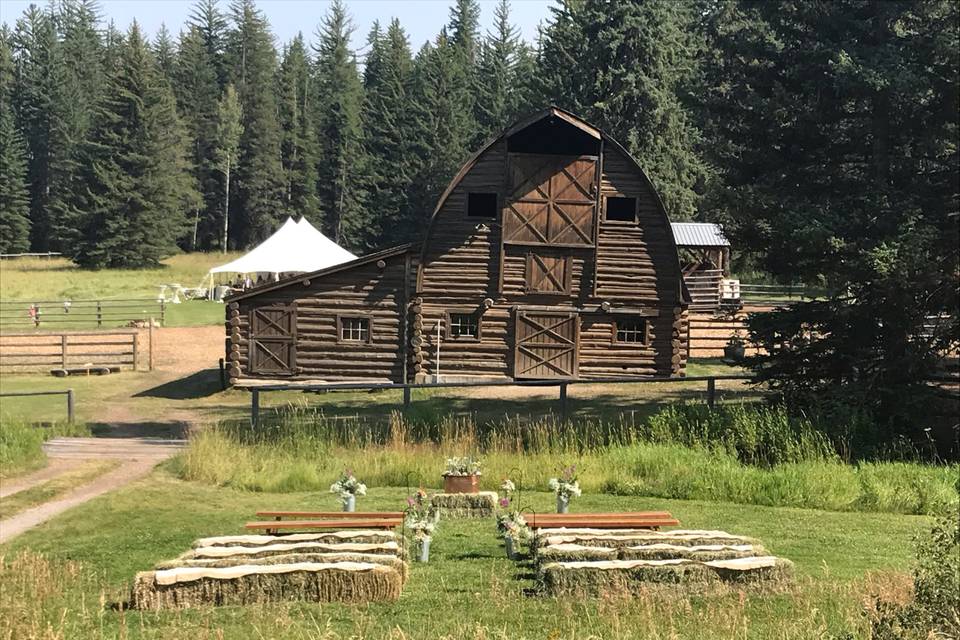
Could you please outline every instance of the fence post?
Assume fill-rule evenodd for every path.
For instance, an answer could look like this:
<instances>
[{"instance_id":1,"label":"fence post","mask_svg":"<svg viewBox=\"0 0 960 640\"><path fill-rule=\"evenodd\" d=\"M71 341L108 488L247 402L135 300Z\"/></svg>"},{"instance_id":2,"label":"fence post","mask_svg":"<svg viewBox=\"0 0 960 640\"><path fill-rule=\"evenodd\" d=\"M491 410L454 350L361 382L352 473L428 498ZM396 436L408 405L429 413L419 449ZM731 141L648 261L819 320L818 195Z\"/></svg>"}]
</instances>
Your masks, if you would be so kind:
<instances>
[{"instance_id":1,"label":"fence post","mask_svg":"<svg viewBox=\"0 0 960 640\"><path fill-rule=\"evenodd\" d=\"M68 342L68 338L67 334L61 334L61 364L63 369L67 369L67 358Z\"/></svg>"},{"instance_id":2,"label":"fence post","mask_svg":"<svg viewBox=\"0 0 960 640\"><path fill-rule=\"evenodd\" d=\"M97 325L98 329L102 327L102 314L101 301L98 300L96 305L97 321Z\"/></svg>"},{"instance_id":3,"label":"fence post","mask_svg":"<svg viewBox=\"0 0 960 640\"><path fill-rule=\"evenodd\" d=\"M567 382L561 382L559 386L559 409L561 420L565 423L567 420L568 413L567 392Z\"/></svg>"},{"instance_id":4,"label":"fence post","mask_svg":"<svg viewBox=\"0 0 960 640\"><path fill-rule=\"evenodd\" d=\"M66 391L67 397L67 419L69 424L73 424L75 420L75 414L74 393L73 389L69 389Z\"/></svg>"},{"instance_id":5,"label":"fence post","mask_svg":"<svg viewBox=\"0 0 960 640\"><path fill-rule=\"evenodd\" d=\"M410 410L411 404L411 390L408 384L403 387L403 409L405 413Z\"/></svg>"},{"instance_id":6,"label":"fence post","mask_svg":"<svg viewBox=\"0 0 960 640\"><path fill-rule=\"evenodd\" d=\"M225 368L225 358L219 358L219 373L221 386L221 390L227 390L227 382Z\"/></svg>"},{"instance_id":7,"label":"fence post","mask_svg":"<svg viewBox=\"0 0 960 640\"><path fill-rule=\"evenodd\" d=\"M707 381L707 400L708 408L713 409L715 402L715 398L716 392L715 385L716 379L710 376Z\"/></svg>"},{"instance_id":8,"label":"fence post","mask_svg":"<svg viewBox=\"0 0 960 640\"><path fill-rule=\"evenodd\" d=\"M138 353L139 331L137 331L132 335L133 367L133 371L137 372Z\"/></svg>"},{"instance_id":9,"label":"fence post","mask_svg":"<svg viewBox=\"0 0 960 640\"><path fill-rule=\"evenodd\" d=\"M148 371L152 372L154 367L153 358L153 347L154 343L153 334L153 328L154 320L152 316L149 321L148 328Z\"/></svg>"},{"instance_id":10,"label":"fence post","mask_svg":"<svg viewBox=\"0 0 960 640\"><path fill-rule=\"evenodd\" d=\"M254 428L258 428L260 421L260 406L259 389L251 389L251 423Z\"/></svg>"},{"instance_id":11,"label":"fence post","mask_svg":"<svg viewBox=\"0 0 960 640\"><path fill-rule=\"evenodd\" d=\"M41 319L41 308L39 303L35 304L35 309L34 320L35 328L39 328Z\"/></svg>"},{"instance_id":12,"label":"fence post","mask_svg":"<svg viewBox=\"0 0 960 640\"><path fill-rule=\"evenodd\" d=\"M161 298L160 303L160 316L161 314L160 324L161 326L165 326L165 300Z\"/></svg>"}]
</instances>

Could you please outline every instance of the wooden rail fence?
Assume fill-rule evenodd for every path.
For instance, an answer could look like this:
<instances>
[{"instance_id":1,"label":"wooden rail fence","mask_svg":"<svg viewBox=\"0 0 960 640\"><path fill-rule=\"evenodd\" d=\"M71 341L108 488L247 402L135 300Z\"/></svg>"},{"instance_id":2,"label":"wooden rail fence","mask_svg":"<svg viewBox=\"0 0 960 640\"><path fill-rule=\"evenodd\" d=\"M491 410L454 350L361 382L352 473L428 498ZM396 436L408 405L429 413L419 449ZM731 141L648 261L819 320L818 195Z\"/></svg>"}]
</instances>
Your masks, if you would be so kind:
<instances>
[{"instance_id":1,"label":"wooden rail fence","mask_svg":"<svg viewBox=\"0 0 960 640\"><path fill-rule=\"evenodd\" d=\"M562 421L569 419L567 392L569 386L581 384L633 384L705 382L706 401L708 406L712 408L716 400L716 382L732 380L751 381L754 377L747 375L723 375L718 376L663 377L586 379L582 380L537 380L430 383L343 383L321 384L273 383L249 387L251 394L251 424L255 427L260 426L260 393L264 391L298 391L315 392L355 390L378 390L403 389L403 411L409 410L412 404L412 389L503 387L557 387L559 391L558 404L558 413Z\"/></svg>"},{"instance_id":2,"label":"wooden rail fence","mask_svg":"<svg viewBox=\"0 0 960 640\"><path fill-rule=\"evenodd\" d=\"M27 300L0 300L0 327L5 328L81 328L121 327L132 322L149 322L154 318L159 318L160 325L164 325L166 304L163 300L144 298L122 299L41 301Z\"/></svg>"},{"instance_id":3,"label":"wooden rail fence","mask_svg":"<svg viewBox=\"0 0 960 640\"><path fill-rule=\"evenodd\" d=\"M0 333L0 370L11 373L42 370L65 369L84 366L97 367L119 366L137 370L141 360L139 330L114 330L101 332L13 333ZM152 370L153 356L152 328L149 328L146 349L148 368Z\"/></svg>"},{"instance_id":4,"label":"wooden rail fence","mask_svg":"<svg viewBox=\"0 0 960 640\"><path fill-rule=\"evenodd\" d=\"M724 348L732 338L739 337L745 341L746 355L752 355L757 351L746 342L748 335L745 312L739 312L724 315L702 314L690 314L688 321L688 338L687 342L688 358L715 358L724 356Z\"/></svg>"},{"instance_id":5,"label":"wooden rail fence","mask_svg":"<svg viewBox=\"0 0 960 640\"><path fill-rule=\"evenodd\" d=\"M4 392L0 393L0 398L11 397L29 397L46 396L65 395L67 403L67 419L68 423L73 424L75 420L75 398L73 388L61 391L15 392Z\"/></svg>"}]
</instances>

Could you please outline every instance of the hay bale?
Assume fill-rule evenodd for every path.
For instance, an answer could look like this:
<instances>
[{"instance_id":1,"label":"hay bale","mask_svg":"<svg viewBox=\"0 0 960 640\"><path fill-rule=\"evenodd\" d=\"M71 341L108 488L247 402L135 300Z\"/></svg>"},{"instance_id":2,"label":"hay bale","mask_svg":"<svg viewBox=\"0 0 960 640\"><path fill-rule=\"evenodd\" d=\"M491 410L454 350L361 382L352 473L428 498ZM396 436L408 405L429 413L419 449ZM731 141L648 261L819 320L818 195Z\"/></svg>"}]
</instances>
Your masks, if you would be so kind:
<instances>
[{"instance_id":1,"label":"hay bale","mask_svg":"<svg viewBox=\"0 0 960 640\"><path fill-rule=\"evenodd\" d=\"M180 558L159 563L155 566L155 570L165 570L183 567L198 568L217 568L244 565L291 564L304 563L324 563L345 562L379 564L394 568L399 572L404 583L408 576L408 564L395 555L368 553L288 553L279 555L259 556L242 555L223 558Z\"/></svg>"},{"instance_id":2,"label":"hay bale","mask_svg":"<svg viewBox=\"0 0 960 640\"><path fill-rule=\"evenodd\" d=\"M357 603L375 601L394 601L399 597L403 582L400 573L392 567L369 563L336 562L332 563L306 563L263 565L244 565L220 568L182 568L138 573L133 584L130 603L133 608L154 610L183 608L208 605L243 605L285 601L336 602Z\"/></svg>"},{"instance_id":3,"label":"hay bale","mask_svg":"<svg viewBox=\"0 0 960 640\"><path fill-rule=\"evenodd\" d=\"M261 557L297 552L332 553L374 553L399 555L401 546L395 541L380 543L327 543L304 541L306 542L279 543L256 546L210 546L194 548L180 555L180 559L207 558L222 558L246 556Z\"/></svg>"},{"instance_id":4,"label":"hay bale","mask_svg":"<svg viewBox=\"0 0 960 640\"><path fill-rule=\"evenodd\" d=\"M766 551L760 545L704 545L690 546L661 543L647 544L622 547L610 547L569 543L539 547L534 559L537 563L612 560L650 560L687 559L701 561L721 560L765 555Z\"/></svg>"},{"instance_id":5,"label":"hay bale","mask_svg":"<svg viewBox=\"0 0 960 640\"><path fill-rule=\"evenodd\" d=\"M332 544L345 542L366 543L374 544L395 541L399 538L394 531L370 530L339 530L314 533L295 533L283 535L244 535L222 536L202 538L194 541L191 547L230 546L261 546L279 542L304 542L308 541Z\"/></svg>"},{"instance_id":6,"label":"hay bale","mask_svg":"<svg viewBox=\"0 0 960 640\"><path fill-rule=\"evenodd\" d=\"M723 580L727 582L746 583L787 581L793 577L793 563L787 559L771 556L761 556L709 561L702 563L713 570Z\"/></svg>"},{"instance_id":7,"label":"hay bale","mask_svg":"<svg viewBox=\"0 0 960 640\"><path fill-rule=\"evenodd\" d=\"M535 563L541 565L554 562L565 562L611 560L618 558L618 550L614 548L591 546L569 543L548 546L538 548L534 557Z\"/></svg>"},{"instance_id":8,"label":"hay bale","mask_svg":"<svg viewBox=\"0 0 960 640\"><path fill-rule=\"evenodd\" d=\"M439 509L443 517L458 518L485 518L494 516L497 508L498 496L496 492L487 491L474 494L450 493L438 493L431 496L430 505L435 509Z\"/></svg>"},{"instance_id":9,"label":"hay bale","mask_svg":"<svg viewBox=\"0 0 960 640\"><path fill-rule=\"evenodd\" d=\"M569 530L552 529L538 531L534 537L533 548L570 543L601 547L623 548L648 544L664 543L682 546L698 546L715 544L728 545L759 544L755 540L718 531L703 532L687 531L670 531L662 532L646 530L615 530L609 531L585 529Z\"/></svg>"}]
</instances>

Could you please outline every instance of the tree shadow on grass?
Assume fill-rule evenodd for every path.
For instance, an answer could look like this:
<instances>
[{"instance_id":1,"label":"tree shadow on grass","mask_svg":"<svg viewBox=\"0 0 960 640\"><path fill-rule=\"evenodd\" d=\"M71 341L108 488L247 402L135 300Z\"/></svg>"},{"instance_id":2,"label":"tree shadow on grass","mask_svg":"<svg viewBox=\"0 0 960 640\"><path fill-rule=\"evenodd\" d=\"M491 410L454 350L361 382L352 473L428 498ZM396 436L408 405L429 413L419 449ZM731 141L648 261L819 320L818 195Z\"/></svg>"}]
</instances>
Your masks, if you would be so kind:
<instances>
[{"instance_id":1,"label":"tree shadow on grass","mask_svg":"<svg viewBox=\"0 0 960 640\"><path fill-rule=\"evenodd\" d=\"M222 391L219 371L215 369L205 369L176 380L170 381L135 394L134 397L150 397L177 400L199 399L209 397Z\"/></svg>"}]
</instances>

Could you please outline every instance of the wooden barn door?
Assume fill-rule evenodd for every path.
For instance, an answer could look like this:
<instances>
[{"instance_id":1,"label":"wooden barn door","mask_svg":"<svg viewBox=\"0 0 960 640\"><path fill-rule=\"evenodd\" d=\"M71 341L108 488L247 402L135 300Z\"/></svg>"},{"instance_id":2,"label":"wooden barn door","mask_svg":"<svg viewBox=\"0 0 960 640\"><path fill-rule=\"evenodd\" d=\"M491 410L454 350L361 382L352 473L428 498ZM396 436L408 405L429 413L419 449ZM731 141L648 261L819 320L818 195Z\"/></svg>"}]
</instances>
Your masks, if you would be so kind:
<instances>
[{"instance_id":1,"label":"wooden barn door","mask_svg":"<svg viewBox=\"0 0 960 640\"><path fill-rule=\"evenodd\" d=\"M542 312L518 310L516 316L514 342L514 378L551 379L561 379L576 378L578 374L579 316L575 313Z\"/></svg>"},{"instance_id":2,"label":"wooden barn door","mask_svg":"<svg viewBox=\"0 0 960 640\"><path fill-rule=\"evenodd\" d=\"M541 244L563 246L590 246L594 245L593 232L596 197L597 159L592 157L570 157L512 154L509 159L508 192L503 215L503 242L507 244Z\"/></svg>"},{"instance_id":3,"label":"wooden barn door","mask_svg":"<svg viewBox=\"0 0 960 640\"><path fill-rule=\"evenodd\" d=\"M258 308L251 311L250 326L250 345L249 364L250 374L288 376L296 373L296 305Z\"/></svg>"}]
</instances>

